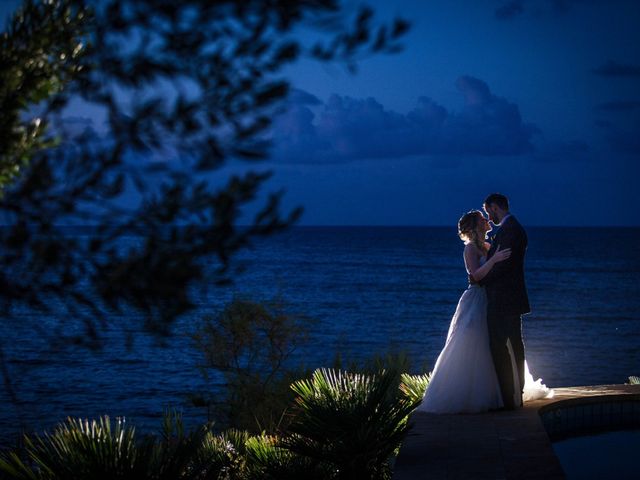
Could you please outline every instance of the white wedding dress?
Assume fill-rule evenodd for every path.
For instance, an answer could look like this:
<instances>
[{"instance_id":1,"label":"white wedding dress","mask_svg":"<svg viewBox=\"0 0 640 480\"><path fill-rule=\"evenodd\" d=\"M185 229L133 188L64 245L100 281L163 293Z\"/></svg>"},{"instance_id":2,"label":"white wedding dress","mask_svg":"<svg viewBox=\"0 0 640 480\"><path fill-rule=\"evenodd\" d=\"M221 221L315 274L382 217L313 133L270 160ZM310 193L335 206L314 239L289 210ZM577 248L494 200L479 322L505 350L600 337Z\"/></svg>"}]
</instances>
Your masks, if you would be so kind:
<instances>
[{"instance_id":1,"label":"white wedding dress","mask_svg":"<svg viewBox=\"0 0 640 480\"><path fill-rule=\"evenodd\" d=\"M487 299L484 287L477 285L470 285L460 298L449 328L445 346L438 357L422 402L416 410L433 413L477 413L499 408L503 406L501 393L490 350L486 315ZM538 380L534 382L525 361L525 384L523 402L541 398L550 398L553 394L553 390L549 389Z\"/></svg>"}]
</instances>

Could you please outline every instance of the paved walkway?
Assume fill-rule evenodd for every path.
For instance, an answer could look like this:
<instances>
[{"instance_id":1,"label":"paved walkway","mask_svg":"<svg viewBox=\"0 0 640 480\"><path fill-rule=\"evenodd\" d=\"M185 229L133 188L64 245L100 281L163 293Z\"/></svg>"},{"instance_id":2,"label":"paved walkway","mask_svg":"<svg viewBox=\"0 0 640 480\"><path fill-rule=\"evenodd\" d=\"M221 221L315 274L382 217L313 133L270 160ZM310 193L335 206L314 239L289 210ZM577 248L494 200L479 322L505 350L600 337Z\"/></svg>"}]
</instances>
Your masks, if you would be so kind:
<instances>
[{"instance_id":1,"label":"paved walkway","mask_svg":"<svg viewBox=\"0 0 640 480\"><path fill-rule=\"evenodd\" d=\"M413 426L402 446L394 468L393 480L442 479L452 480L463 479L562 479L564 475L539 414L539 410L557 402L566 405L595 401L592 397L626 395L630 394L640 400L640 385L604 385L589 387L556 388L554 398L527 402L524 408L513 411L496 412L480 414L439 415L416 412L410 418Z\"/></svg>"}]
</instances>

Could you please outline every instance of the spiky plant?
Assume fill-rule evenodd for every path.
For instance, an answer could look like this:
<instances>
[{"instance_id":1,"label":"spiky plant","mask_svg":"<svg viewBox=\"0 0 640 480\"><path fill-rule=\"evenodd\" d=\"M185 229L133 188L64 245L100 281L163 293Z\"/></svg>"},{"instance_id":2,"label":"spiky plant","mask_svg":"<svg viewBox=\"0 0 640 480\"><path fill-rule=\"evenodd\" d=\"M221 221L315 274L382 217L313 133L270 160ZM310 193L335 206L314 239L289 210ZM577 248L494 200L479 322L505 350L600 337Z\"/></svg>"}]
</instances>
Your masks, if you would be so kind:
<instances>
[{"instance_id":1,"label":"spiky plant","mask_svg":"<svg viewBox=\"0 0 640 480\"><path fill-rule=\"evenodd\" d=\"M149 461L152 456L151 445L147 444L141 448L136 445L134 428L126 426L125 420L118 418L113 424L107 415L97 420L85 420L68 418L66 422L58 426L53 433L46 433L42 436L24 436L25 450L25 459L16 452L9 452L0 459L0 469L8 478L19 479L50 479L83 480L91 478L98 480L103 479L125 479L146 478Z\"/></svg>"},{"instance_id":2,"label":"spiky plant","mask_svg":"<svg viewBox=\"0 0 640 480\"><path fill-rule=\"evenodd\" d=\"M209 479L217 479L221 480L243 478L245 477L246 465L246 443L250 437L247 432L239 430L232 429L220 434L215 434L209 431L205 436L201 446L194 458L194 465L198 465L202 475L198 478Z\"/></svg>"},{"instance_id":3,"label":"spiky plant","mask_svg":"<svg viewBox=\"0 0 640 480\"><path fill-rule=\"evenodd\" d=\"M425 374L412 375L405 373L401 375L400 391L408 398L417 404L421 403L425 392L430 381L431 373Z\"/></svg>"},{"instance_id":4,"label":"spiky plant","mask_svg":"<svg viewBox=\"0 0 640 480\"><path fill-rule=\"evenodd\" d=\"M68 419L51 433L24 437L24 452L11 451L0 456L0 471L9 479L68 480L105 480L109 479L134 480L152 479L156 480L193 479L200 478L211 470L208 465L199 463L196 456L202 447L206 431L205 426L186 436L184 432L179 414L166 413L161 438L150 436L137 440L134 427L127 426L125 420L118 418L114 423L107 415L96 420Z\"/></svg>"},{"instance_id":5,"label":"spiky plant","mask_svg":"<svg viewBox=\"0 0 640 480\"><path fill-rule=\"evenodd\" d=\"M204 425L189 433L185 433L181 414L175 410L165 410L159 440L154 437L147 437L146 441L138 446L143 450L150 448L151 456L148 463L147 474L149 479L162 480L182 479L187 480L204 478L214 470L215 466L209 463L200 461L199 453L203 447L204 441L209 431L209 425Z\"/></svg>"},{"instance_id":6,"label":"spiky plant","mask_svg":"<svg viewBox=\"0 0 640 480\"><path fill-rule=\"evenodd\" d=\"M639 385L640 383L640 377L636 376L629 376L629 384L634 385Z\"/></svg>"},{"instance_id":7,"label":"spiky plant","mask_svg":"<svg viewBox=\"0 0 640 480\"><path fill-rule=\"evenodd\" d=\"M399 389L399 373L393 370L382 370L372 375L356 374L330 369L319 369L314 372L311 378L295 382L292 387L296 395L294 417L282 444L291 451L320 462L326 462L334 466L337 479L381 479L390 477L389 460L409 428L406 419L419 402L402 394Z\"/></svg>"},{"instance_id":8,"label":"spiky plant","mask_svg":"<svg viewBox=\"0 0 640 480\"><path fill-rule=\"evenodd\" d=\"M297 480L303 478L307 480L326 480L334 477L335 469L330 464L297 454L283 447L278 437L265 434L249 438L246 444L246 458L247 462L246 477L249 480Z\"/></svg>"}]
</instances>

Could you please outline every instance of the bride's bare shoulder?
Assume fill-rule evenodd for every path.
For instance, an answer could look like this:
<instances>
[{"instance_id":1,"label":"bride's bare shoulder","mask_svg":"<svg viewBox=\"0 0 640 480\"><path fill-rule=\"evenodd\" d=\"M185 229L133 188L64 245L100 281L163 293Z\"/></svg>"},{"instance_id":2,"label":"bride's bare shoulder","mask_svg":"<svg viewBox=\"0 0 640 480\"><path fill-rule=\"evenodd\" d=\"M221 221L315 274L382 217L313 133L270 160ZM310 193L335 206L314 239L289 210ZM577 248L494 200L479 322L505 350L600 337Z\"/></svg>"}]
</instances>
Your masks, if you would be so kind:
<instances>
[{"instance_id":1,"label":"bride's bare shoulder","mask_svg":"<svg viewBox=\"0 0 640 480\"><path fill-rule=\"evenodd\" d=\"M464 256L468 259L473 257L474 258L478 258L483 256L485 252L481 252L480 250L475 244L471 243L467 243L464 248Z\"/></svg>"},{"instance_id":2,"label":"bride's bare shoulder","mask_svg":"<svg viewBox=\"0 0 640 480\"><path fill-rule=\"evenodd\" d=\"M470 242L465 244L464 251L465 254L474 254L480 256L482 255L482 253L478 247L474 244Z\"/></svg>"}]
</instances>

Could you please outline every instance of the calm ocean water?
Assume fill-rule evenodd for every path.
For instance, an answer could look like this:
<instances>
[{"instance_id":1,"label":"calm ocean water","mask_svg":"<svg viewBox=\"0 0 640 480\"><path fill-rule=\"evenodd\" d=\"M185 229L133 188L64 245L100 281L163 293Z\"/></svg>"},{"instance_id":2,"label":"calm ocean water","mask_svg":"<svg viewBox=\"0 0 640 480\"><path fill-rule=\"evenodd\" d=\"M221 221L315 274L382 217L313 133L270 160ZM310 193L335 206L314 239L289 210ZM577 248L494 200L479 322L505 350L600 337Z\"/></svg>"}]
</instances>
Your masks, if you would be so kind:
<instances>
[{"instance_id":1,"label":"calm ocean water","mask_svg":"<svg viewBox=\"0 0 640 480\"><path fill-rule=\"evenodd\" d=\"M263 241L239 257L249 266L232 287L217 288L200 299L198 311L179 320L174 335L164 347L146 336L137 338L132 349L127 349L123 329L137 332L141 321L133 315L112 319L123 328L113 328L103 352L80 349L52 350L32 325L39 324L46 333L55 320L27 310L3 321L2 337L19 401L17 408L11 403L4 387L0 391L0 441L9 442L22 427L39 430L49 428L67 416L95 417L99 415L124 416L144 431L157 428L162 411L168 405L180 408L190 424L206 420L206 412L189 405L185 392L216 389L216 379L205 381L197 368L202 359L186 335L197 326L202 314L215 314L236 294L246 294L260 300L281 296L292 310L316 318L310 343L295 353L310 367L329 366L337 349L355 358L397 349L407 352L415 366L431 367L443 345L451 316L467 282L462 259L462 246L454 229L425 227L297 227L284 234ZM524 319L526 353L532 374L552 387L626 382L629 375L640 375L640 228L540 228L528 228L529 240L526 275L533 312Z\"/></svg>"}]
</instances>

